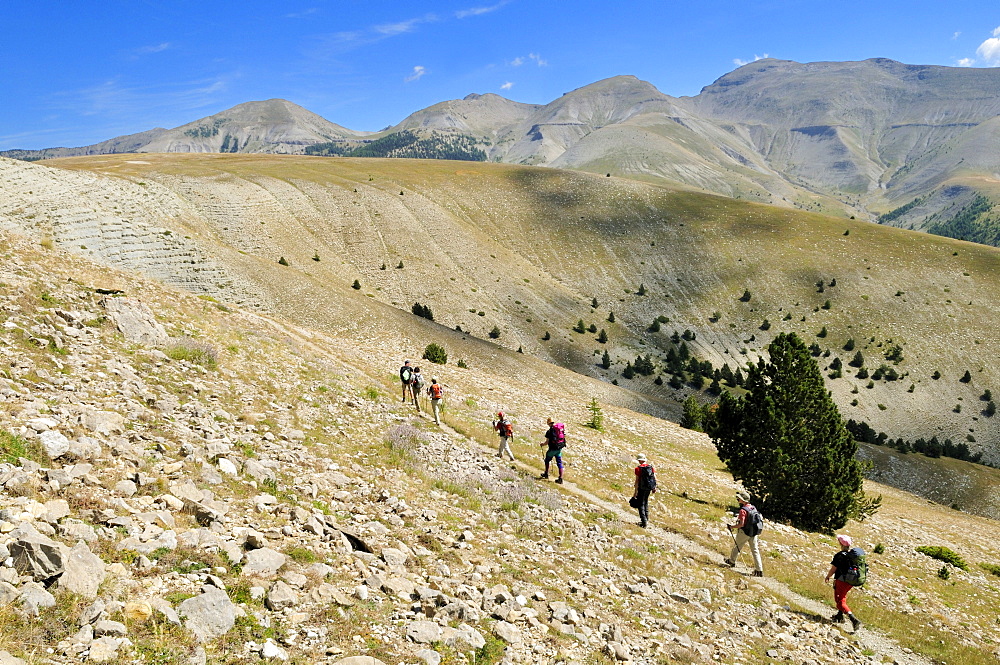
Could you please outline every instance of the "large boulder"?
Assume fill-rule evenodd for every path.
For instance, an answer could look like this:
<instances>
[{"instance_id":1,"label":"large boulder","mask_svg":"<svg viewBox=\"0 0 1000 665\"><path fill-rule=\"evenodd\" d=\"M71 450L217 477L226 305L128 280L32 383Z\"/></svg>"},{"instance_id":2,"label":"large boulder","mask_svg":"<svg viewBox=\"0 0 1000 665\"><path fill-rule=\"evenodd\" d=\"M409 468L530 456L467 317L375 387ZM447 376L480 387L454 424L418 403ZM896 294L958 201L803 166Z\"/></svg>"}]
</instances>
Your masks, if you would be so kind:
<instances>
[{"instance_id":1,"label":"large boulder","mask_svg":"<svg viewBox=\"0 0 1000 665\"><path fill-rule=\"evenodd\" d=\"M67 437L57 430L49 430L39 434L39 440L50 459L55 459L60 457L68 452L71 444Z\"/></svg>"},{"instance_id":2,"label":"large boulder","mask_svg":"<svg viewBox=\"0 0 1000 665\"><path fill-rule=\"evenodd\" d=\"M250 576L267 577L273 576L286 562L286 555L269 548L265 547L247 552L245 562L242 569L242 574Z\"/></svg>"},{"instance_id":3,"label":"large boulder","mask_svg":"<svg viewBox=\"0 0 1000 665\"><path fill-rule=\"evenodd\" d=\"M42 535L28 523L24 523L11 532L12 541L7 545L13 559L14 567L20 574L30 576L35 580L45 580L60 574L64 571L65 560L64 547Z\"/></svg>"},{"instance_id":4,"label":"large boulder","mask_svg":"<svg viewBox=\"0 0 1000 665\"><path fill-rule=\"evenodd\" d=\"M237 608L231 601L225 591L212 586L205 586L201 595L183 601L178 608L178 614L183 618L185 627L196 635L199 641L204 642L217 638L225 634L234 626L237 615Z\"/></svg>"},{"instance_id":5,"label":"large boulder","mask_svg":"<svg viewBox=\"0 0 1000 665\"><path fill-rule=\"evenodd\" d=\"M169 338L163 326L157 322L151 310L143 303L132 298L105 297L99 303L107 312L110 318L127 341L148 346L162 346L166 344Z\"/></svg>"},{"instance_id":6,"label":"large boulder","mask_svg":"<svg viewBox=\"0 0 1000 665\"><path fill-rule=\"evenodd\" d=\"M64 560L64 570L58 581L60 587L87 599L95 599L99 588L106 576L105 564L101 558L91 552L85 542L78 542L67 554Z\"/></svg>"}]
</instances>

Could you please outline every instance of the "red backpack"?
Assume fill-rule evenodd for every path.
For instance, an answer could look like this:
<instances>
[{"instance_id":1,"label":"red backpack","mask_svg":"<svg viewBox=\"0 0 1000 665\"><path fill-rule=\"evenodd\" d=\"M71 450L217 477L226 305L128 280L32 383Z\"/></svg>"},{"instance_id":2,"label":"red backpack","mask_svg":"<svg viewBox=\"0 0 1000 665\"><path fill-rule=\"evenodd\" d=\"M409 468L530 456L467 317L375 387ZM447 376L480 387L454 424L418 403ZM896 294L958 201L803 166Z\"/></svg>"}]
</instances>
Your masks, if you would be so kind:
<instances>
[{"instance_id":1,"label":"red backpack","mask_svg":"<svg viewBox=\"0 0 1000 665\"><path fill-rule=\"evenodd\" d=\"M438 399L442 398L443 390L441 385L437 383L433 383L429 389L431 395L433 399Z\"/></svg>"}]
</instances>

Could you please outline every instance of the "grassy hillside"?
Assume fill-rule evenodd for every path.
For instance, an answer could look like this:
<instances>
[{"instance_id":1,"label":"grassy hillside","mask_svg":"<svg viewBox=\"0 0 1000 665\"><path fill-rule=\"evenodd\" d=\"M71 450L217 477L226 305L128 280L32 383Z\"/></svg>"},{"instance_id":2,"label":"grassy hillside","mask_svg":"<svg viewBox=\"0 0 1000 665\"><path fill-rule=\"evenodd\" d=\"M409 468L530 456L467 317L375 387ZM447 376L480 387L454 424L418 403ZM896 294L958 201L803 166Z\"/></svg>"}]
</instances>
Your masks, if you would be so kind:
<instances>
[{"instance_id":1,"label":"grassy hillside","mask_svg":"<svg viewBox=\"0 0 1000 665\"><path fill-rule=\"evenodd\" d=\"M651 396L642 409L681 400L693 391L690 372L674 390L665 369L672 333L689 331L687 347L698 360L734 370L756 360L774 334L794 331L816 346L820 363L834 377L829 386L845 417L864 421L894 437L963 441L995 463L1000 439L995 419L984 415L983 391L1000 386L992 360L1000 349L996 333L998 266L996 249L907 231L588 174L494 164L232 155L145 155L80 158L47 162L62 169L110 175L133 189L157 222L185 235L226 268L234 283L266 309L322 330L359 332L389 327L414 340L427 340L431 332L457 344L484 338L496 327L501 335L491 342ZM650 356L655 373L624 380L622 371L639 356ZM415 301L432 308L435 324L407 314ZM599 366L605 350L611 358L609 370ZM864 368L849 366L860 351ZM50 229L59 243L60 224ZM596 341L603 328L609 341ZM572 330L582 320L585 333ZM214 296L227 299L225 287Z\"/></svg>"},{"instance_id":2,"label":"grassy hillside","mask_svg":"<svg viewBox=\"0 0 1000 665\"><path fill-rule=\"evenodd\" d=\"M194 659L221 665L259 659L264 643L279 647L295 665L367 655L390 663L419 661L421 647L437 651L445 664L615 662L613 644L636 661L978 663L997 657L991 627L998 612L995 522L926 503L871 482L866 490L886 494L881 512L846 529L872 554L867 592L851 595L865 628L856 634L823 619L833 613L830 589L820 579L835 548L832 538L768 522L762 547L767 578L751 578L744 562L735 570L721 565L730 540L722 525L733 507L733 486L703 434L604 403L606 431L584 428L589 398L602 384L524 355L497 353L504 365L487 364L492 347L486 342L468 342L472 368L459 370L452 362L434 369L448 386L444 429L398 402L395 367L418 349L393 328L326 333L170 289L48 246L1 233L0 295L6 303L2 313L4 521L33 524L57 542L85 549L103 561L102 584L84 595L63 588L63 578L31 615L20 591L43 598L42 587L8 571L0 610L0 648L29 663L73 662L110 651L111 662L187 663ZM123 284L133 302L143 302L171 340L160 349L125 340L95 289ZM48 419L73 439L86 435L97 451L75 465L26 445L33 460L10 459L12 442L38 442L29 425ZM650 529L641 531L625 506L634 454L645 451L662 470ZM560 486L536 479L545 414L566 421L568 482ZM443 643L417 644L405 636L415 620L470 624L485 640L479 649ZM489 419L499 407L515 416L517 465L495 459ZM197 611L188 600L215 597L221 634L198 640L187 615ZM921 546L949 547L970 564L954 569L914 549ZM173 508L183 488L225 514ZM266 548L285 562L280 572L255 570L252 559ZM355 549L339 533L353 533L371 552Z\"/></svg>"}]
</instances>

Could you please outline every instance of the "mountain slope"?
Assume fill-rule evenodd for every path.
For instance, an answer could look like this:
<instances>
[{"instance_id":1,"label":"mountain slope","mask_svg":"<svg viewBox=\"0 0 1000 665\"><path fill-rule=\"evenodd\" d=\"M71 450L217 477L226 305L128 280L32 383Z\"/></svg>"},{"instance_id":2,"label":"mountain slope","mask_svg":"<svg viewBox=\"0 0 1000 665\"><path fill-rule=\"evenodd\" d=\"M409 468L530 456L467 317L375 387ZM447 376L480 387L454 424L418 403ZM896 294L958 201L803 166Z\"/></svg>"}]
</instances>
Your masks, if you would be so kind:
<instances>
[{"instance_id":1,"label":"mountain slope","mask_svg":"<svg viewBox=\"0 0 1000 665\"><path fill-rule=\"evenodd\" d=\"M372 308L373 301L396 309L392 326L408 321L441 331L460 358L466 345L499 329L497 344L633 390L609 392L619 405L678 418L678 402L693 393L704 402L710 398L687 367L674 388L668 356L680 347L670 339L684 331L685 345L699 361L733 370L755 361L778 332L796 332L816 346L820 365L829 375L841 374L828 383L846 418L865 421L893 437L950 439L1000 461L1000 430L981 396L1000 384L993 360L1000 348L994 322L999 314L997 250L911 232L582 173L482 163L308 158L292 156L150 155L140 159L112 156L57 161L59 168L4 162L4 224L50 238L63 248L116 263L122 226L136 232L130 261L163 265L163 237L184 244L176 262L188 287L225 301L254 305L318 329L362 335L385 326L385 308ZM63 194L78 202L81 185L92 191L88 209L65 217ZM627 379L623 371L640 356L650 356L654 374ZM62 175L85 179L61 191L35 183ZM415 301L432 308L434 325L408 314ZM102 205L102 190L117 196L117 213ZM849 364L861 351L867 378ZM205 264L185 262L187 255L204 257ZM607 330L608 343L597 341L599 329ZM135 215L151 227L125 221ZM600 364L606 350L610 367Z\"/></svg>"}]
</instances>

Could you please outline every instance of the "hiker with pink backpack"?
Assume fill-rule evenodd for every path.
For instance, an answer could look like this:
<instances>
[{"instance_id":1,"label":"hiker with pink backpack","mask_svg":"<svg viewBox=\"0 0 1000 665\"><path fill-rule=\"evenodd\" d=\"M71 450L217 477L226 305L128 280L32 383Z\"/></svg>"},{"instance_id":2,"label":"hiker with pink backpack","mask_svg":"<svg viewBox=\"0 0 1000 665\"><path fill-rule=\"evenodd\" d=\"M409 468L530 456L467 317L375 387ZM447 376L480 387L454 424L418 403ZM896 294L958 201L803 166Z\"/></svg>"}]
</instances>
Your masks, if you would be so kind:
<instances>
[{"instance_id":1,"label":"hiker with pink backpack","mask_svg":"<svg viewBox=\"0 0 1000 665\"><path fill-rule=\"evenodd\" d=\"M545 479L549 478L549 466L551 461L555 459L558 470L558 477L555 482L558 484L563 484L563 470L564 466L562 458L562 451L565 446L565 427L563 423L555 423L551 418L547 418L548 429L545 434L545 440L539 447L547 447L545 458L545 471L541 474L540 478Z\"/></svg>"}]
</instances>

